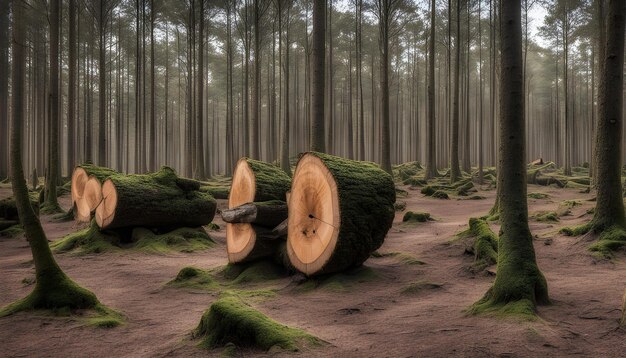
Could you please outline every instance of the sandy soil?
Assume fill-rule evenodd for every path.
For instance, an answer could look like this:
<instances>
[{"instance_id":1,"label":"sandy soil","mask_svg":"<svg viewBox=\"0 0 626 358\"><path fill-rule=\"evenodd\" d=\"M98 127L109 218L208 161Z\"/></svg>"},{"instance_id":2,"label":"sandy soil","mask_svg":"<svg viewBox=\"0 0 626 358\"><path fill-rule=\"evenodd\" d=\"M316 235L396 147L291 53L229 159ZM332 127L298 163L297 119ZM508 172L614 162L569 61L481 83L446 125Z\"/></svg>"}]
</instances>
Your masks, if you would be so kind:
<instances>
[{"instance_id":1,"label":"sandy soil","mask_svg":"<svg viewBox=\"0 0 626 358\"><path fill-rule=\"evenodd\" d=\"M464 254L464 242L450 242L456 233L465 228L469 217L485 214L493 203L495 191L480 192L486 200L440 200L423 197L418 191L408 190L407 209L430 212L437 221L409 226L401 223L402 213L399 213L380 253L400 252L408 253L423 261L425 265L408 265L391 256L372 258L365 263L378 277L370 281L356 283L340 291L320 288L309 292L299 292L289 277L270 284L280 289L274 299L252 301L254 306L282 323L302 328L328 342L327 346L298 353L302 356L337 357L410 357L414 356L523 357L567 356L614 357L623 356L626 348L625 331L618 326L626 272L623 257L613 261L597 260L585 249L588 244L557 234L559 227L582 222L590 217L585 211L593 206L590 194L581 194L576 190L530 186L529 191L550 194L550 199L529 199L531 213L543 210L552 211L565 199L581 199L584 205L574 208L571 215L554 224L531 222L539 264L547 279L553 304L539 308L540 321L530 322L466 316L462 311L482 296L494 278L489 272L474 274L468 269L473 257ZM103 303L124 313L128 321L126 325L112 329L86 327L81 321L35 313L23 313L0 319L0 357L70 357L217 356L222 352L199 350L188 334L197 324L202 313L217 297L217 293L164 287L182 267L193 265L203 268L214 268L226 264L224 230L211 234L219 245L205 252L186 254L152 255L135 252L121 252L82 256L63 254L55 256L63 269L76 281L94 291ZM26 295L33 288L21 281L34 277L29 248L24 238L0 239L0 307ZM78 229L74 223L52 223L48 216L41 219L51 241ZM402 294L402 289L415 282L443 284L440 288L426 288L415 294ZM3 187L0 191L0 198L10 195L10 189ZM246 288L263 288L258 283ZM68 198L62 198L62 204L68 206ZM262 353L246 351L245 356Z\"/></svg>"}]
</instances>

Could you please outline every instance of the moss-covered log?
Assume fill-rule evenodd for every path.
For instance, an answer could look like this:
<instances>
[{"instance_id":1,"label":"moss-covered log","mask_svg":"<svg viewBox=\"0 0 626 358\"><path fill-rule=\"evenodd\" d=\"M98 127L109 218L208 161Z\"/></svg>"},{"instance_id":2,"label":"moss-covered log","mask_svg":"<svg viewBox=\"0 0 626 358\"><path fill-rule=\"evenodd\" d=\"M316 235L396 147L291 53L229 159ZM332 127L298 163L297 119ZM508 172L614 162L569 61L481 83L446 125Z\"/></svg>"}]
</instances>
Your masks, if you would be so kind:
<instances>
[{"instance_id":1,"label":"moss-covered log","mask_svg":"<svg viewBox=\"0 0 626 358\"><path fill-rule=\"evenodd\" d=\"M203 315L198 327L193 332L193 337L201 339L200 345L207 348L214 348L226 345L228 343L232 343L240 347L254 348L266 351L273 347L278 347L282 349L295 351L304 346L321 344L321 341L302 330L293 328L280 324L243 302L240 298L233 296L227 296L217 300Z\"/></svg>"},{"instance_id":2,"label":"moss-covered log","mask_svg":"<svg viewBox=\"0 0 626 358\"><path fill-rule=\"evenodd\" d=\"M302 155L295 170L289 203L288 243L287 247L290 260L297 269L307 275L337 272L360 265L377 249L381 246L394 218L395 189L392 177L373 163L355 161L316 152L309 152Z\"/></svg>"},{"instance_id":3,"label":"moss-covered log","mask_svg":"<svg viewBox=\"0 0 626 358\"><path fill-rule=\"evenodd\" d=\"M474 259L475 265L482 269L483 268L497 263L498 239L497 235L493 232L485 220L478 218L469 218L469 228L460 235L471 237L474 239L471 246L470 246L465 250L474 255Z\"/></svg>"},{"instance_id":4,"label":"moss-covered log","mask_svg":"<svg viewBox=\"0 0 626 358\"><path fill-rule=\"evenodd\" d=\"M247 158L241 158L235 167L229 196L228 207L232 209L248 203L273 202L280 201L285 202L291 183L291 178L284 173L280 168L271 164ZM266 236L262 227L253 227L248 221L238 223L227 223L227 251L230 263L245 262L262 257L272 255L278 243L262 238L258 239L258 234ZM272 228L284 220L287 216L282 216L263 226ZM270 220L266 216L265 221Z\"/></svg>"},{"instance_id":5,"label":"moss-covered log","mask_svg":"<svg viewBox=\"0 0 626 358\"><path fill-rule=\"evenodd\" d=\"M15 198L13 196L0 200L0 218L8 220L13 220L18 221L19 219L18 210L16 204ZM39 203L38 198L36 192L29 192L30 203L32 208L36 215L40 214L39 213Z\"/></svg>"},{"instance_id":6,"label":"moss-covered log","mask_svg":"<svg viewBox=\"0 0 626 358\"><path fill-rule=\"evenodd\" d=\"M102 187L103 202L96 209L96 221L101 229L111 229L127 227L195 227L206 225L212 221L216 210L216 200L208 194L198 191L199 185L189 184L194 182L178 177L173 169L164 166L159 172L142 175L112 175L105 181Z\"/></svg>"},{"instance_id":7,"label":"moss-covered log","mask_svg":"<svg viewBox=\"0 0 626 358\"><path fill-rule=\"evenodd\" d=\"M85 163L75 167L71 179L71 196L74 213L76 220L82 222L87 222L91 219L91 215L100 202L102 197L101 190L101 185L106 179L112 175L119 174L114 170L109 168L97 166L89 163Z\"/></svg>"},{"instance_id":8,"label":"moss-covered log","mask_svg":"<svg viewBox=\"0 0 626 358\"><path fill-rule=\"evenodd\" d=\"M287 219L288 211L286 202L275 200L274 201L250 203L244 204L230 209L222 210L221 215L224 221L228 223L248 223L266 227L273 228L282 222Z\"/></svg>"}]
</instances>

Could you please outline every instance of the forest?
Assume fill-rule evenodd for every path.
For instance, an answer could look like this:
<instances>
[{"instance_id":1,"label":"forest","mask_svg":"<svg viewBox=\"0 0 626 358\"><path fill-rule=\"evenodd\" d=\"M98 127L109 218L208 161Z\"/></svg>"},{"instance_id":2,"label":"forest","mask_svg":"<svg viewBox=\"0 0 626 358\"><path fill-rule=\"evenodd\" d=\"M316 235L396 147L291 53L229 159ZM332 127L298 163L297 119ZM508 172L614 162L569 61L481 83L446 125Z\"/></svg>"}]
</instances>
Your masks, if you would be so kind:
<instances>
[{"instance_id":1,"label":"forest","mask_svg":"<svg viewBox=\"0 0 626 358\"><path fill-rule=\"evenodd\" d=\"M621 0L0 0L0 273L0 336L6 356L311 356L318 357L441 356L623 356L626 329L626 283L624 279L626 239L626 149L623 145L625 2Z\"/></svg>"}]
</instances>

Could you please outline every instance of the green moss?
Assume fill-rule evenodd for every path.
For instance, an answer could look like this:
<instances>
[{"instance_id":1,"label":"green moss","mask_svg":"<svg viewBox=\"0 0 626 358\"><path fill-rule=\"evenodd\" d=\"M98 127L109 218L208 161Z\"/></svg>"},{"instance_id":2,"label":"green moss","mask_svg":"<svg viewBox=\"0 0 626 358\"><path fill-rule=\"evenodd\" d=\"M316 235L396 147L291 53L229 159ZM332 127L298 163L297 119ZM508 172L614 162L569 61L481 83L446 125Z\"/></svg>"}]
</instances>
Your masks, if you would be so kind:
<instances>
[{"instance_id":1,"label":"green moss","mask_svg":"<svg viewBox=\"0 0 626 358\"><path fill-rule=\"evenodd\" d=\"M72 209L71 209L67 211L63 211L62 213L55 215L52 219L52 221L57 222L64 222L73 221L74 219L74 213Z\"/></svg>"},{"instance_id":2,"label":"green moss","mask_svg":"<svg viewBox=\"0 0 626 358\"><path fill-rule=\"evenodd\" d=\"M615 252L623 249L626 245L626 230L622 227L618 225L615 225L601 232L600 236L597 242L593 244L589 247L589 250L602 256L606 258L611 258Z\"/></svg>"},{"instance_id":3,"label":"green moss","mask_svg":"<svg viewBox=\"0 0 626 358\"><path fill-rule=\"evenodd\" d=\"M254 348L267 351L274 347L291 351L297 351L307 346L322 344L320 340L302 330L289 327L275 321L245 303L235 296L230 295L221 298L212 304L209 310L205 311L197 328L193 331L192 336L201 339L200 346L207 348L213 348L224 346L228 343L232 343L238 346Z\"/></svg>"},{"instance_id":4,"label":"green moss","mask_svg":"<svg viewBox=\"0 0 626 358\"><path fill-rule=\"evenodd\" d=\"M427 183L424 179L416 177L410 177L403 180L403 184L412 186L413 187L419 186L423 186L427 185Z\"/></svg>"},{"instance_id":5,"label":"green moss","mask_svg":"<svg viewBox=\"0 0 626 358\"><path fill-rule=\"evenodd\" d=\"M559 232L564 235L567 236L579 236L587 233L591 230L592 226L590 222L579 226L561 228Z\"/></svg>"},{"instance_id":6,"label":"green moss","mask_svg":"<svg viewBox=\"0 0 626 358\"><path fill-rule=\"evenodd\" d=\"M466 250L470 253L474 255L474 263L475 267L481 270L496 263L497 263L498 237L491 229L485 220L477 218L469 218L469 228L465 231L459 234L460 237L470 237L474 239L473 244Z\"/></svg>"},{"instance_id":7,"label":"green moss","mask_svg":"<svg viewBox=\"0 0 626 358\"><path fill-rule=\"evenodd\" d=\"M213 231L218 231L220 230L220 226L217 224L213 223L209 223L206 227L208 230Z\"/></svg>"},{"instance_id":8,"label":"green moss","mask_svg":"<svg viewBox=\"0 0 626 358\"><path fill-rule=\"evenodd\" d=\"M536 221L543 222L557 222L559 221L559 217L557 213L555 212L538 212L533 216Z\"/></svg>"},{"instance_id":9,"label":"green moss","mask_svg":"<svg viewBox=\"0 0 626 358\"><path fill-rule=\"evenodd\" d=\"M291 179L280 167L264 162L247 158L245 158L249 166L254 173L256 180L256 188L254 202L260 202L274 200L286 201L285 193L291 189Z\"/></svg>"},{"instance_id":10,"label":"green moss","mask_svg":"<svg viewBox=\"0 0 626 358\"><path fill-rule=\"evenodd\" d=\"M439 190L432 194L433 199L434 198L439 199L449 199L449 197L448 195L445 191Z\"/></svg>"},{"instance_id":11,"label":"green moss","mask_svg":"<svg viewBox=\"0 0 626 358\"><path fill-rule=\"evenodd\" d=\"M125 324L125 319L123 315L118 312L111 309L101 304L96 306L95 310L88 315L86 319L87 324L94 327L105 328L112 328L120 326Z\"/></svg>"},{"instance_id":12,"label":"green moss","mask_svg":"<svg viewBox=\"0 0 626 358\"><path fill-rule=\"evenodd\" d=\"M210 272L194 267L185 267L179 271L175 279L167 283L168 286L183 288L189 288L205 290L212 290L218 287L217 283Z\"/></svg>"},{"instance_id":13,"label":"green moss","mask_svg":"<svg viewBox=\"0 0 626 358\"><path fill-rule=\"evenodd\" d=\"M468 180L464 182L460 182L463 184L457 186L456 189L456 194L460 196L467 196L471 193L476 192L476 190L472 181Z\"/></svg>"},{"instance_id":14,"label":"green moss","mask_svg":"<svg viewBox=\"0 0 626 358\"><path fill-rule=\"evenodd\" d=\"M68 235L50 244L53 251L57 253L70 252L81 255L86 254L109 252L116 250L121 238L117 232L104 232L100 231L94 219L90 225L90 226L84 229Z\"/></svg>"},{"instance_id":15,"label":"green moss","mask_svg":"<svg viewBox=\"0 0 626 358\"><path fill-rule=\"evenodd\" d=\"M24 234L24 231L21 225L17 224L18 225L13 225L5 229L0 231L0 237L7 237L12 238L20 236Z\"/></svg>"},{"instance_id":16,"label":"green moss","mask_svg":"<svg viewBox=\"0 0 626 358\"><path fill-rule=\"evenodd\" d=\"M522 299L503 304L494 304L489 301L480 301L469 308L466 312L471 315L483 315L491 317L506 319L509 318L517 319L523 321L533 321L537 320L535 309L535 306L531 300L526 299Z\"/></svg>"},{"instance_id":17,"label":"green moss","mask_svg":"<svg viewBox=\"0 0 626 358\"><path fill-rule=\"evenodd\" d=\"M403 198L409 197L408 196L408 192L405 190L397 188L395 188L396 197Z\"/></svg>"},{"instance_id":18,"label":"green moss","mask_svg":"<svg viewBox=\"0 0 626 358\"><path fill-rule=\"evenodd\" d=\"M430 213L424 212L419 212L407 211L403 217L403 222L425 222L433 220L431 217Z\"/></svg>"},{"instance_id":19,"label":"green moss","mask_svg":"<svg viewBox=\"0 0 626 358\"><path fill-rule=\"evenodd\" d=\"M426 196L431 196L437 191L435 188L435 187L428 185L430 186L426 186L421 189L421 193L425 195Z\"/></svg>"},{"instance_id":20,"label":"green moss","mask_svg":"<svg viewBox=\"0 0 626 358\"><path fill-rule=\"evenodd\" d=\"M40 214L48 215L55 214L63 213L64 211L63 210L57 202L53 203L52 204L46 201L44 201L40 206Z\"/></svg>"},{"instance_id":21,"label":"green moss","mask_svg":"<svg viewBox=\"0 0 626 358\"><path fill-rule=\"evenodd\" d=\"M231 284L237 285L251 283L260 283L287 277L288 273L283 267L269 260L262 260L249 263L237 264L229 264L219 271L218 275L227 280Z\"/></svg>"},{"instance_id":22,"label":"green moss","mask_svg":"<svg viewBox=\"0 0 626 358\"><path fill-rule=\"evenodd\" d=\"M529 193L526 195L530 198L535 199L547 199L551 197L547 194L543 193L532 192L534 193Z\"/></svg>"},{"instance_id":23,"label":"green moss","mask_svg":"<svg viewBox=\"0 0 626 358\"><path fill-rule=\"evenodd\" d=\"M365 266L350 269L343 272L318 276L309 278L297 287L296 291L301 292L308 292L317 289L321 289L334 292L346 292L356 285L377 280L381 277L377 272L370 268Z\"/></svg>"},{"instance_id":24,"label":"green moss","mask_svg":"<svg viewBox=\"0 0 626 358\"><path fill-rule=\"evenodd\" d=\"M411 283L405 287L400 291L402 294L409 295L415 295L423 292L427 290L432 290L442 288L443 284L429 282L423 281L419 281L417 282Z\"/></svg>"},{"instance_id":25,"label":"green moss","mask_svg":"<svg viewBox=\"0 0 626 358\"><path fill-rule=\"evenodd\" d=\"M183 227L165 233L159 234L144 228L134 228L132 234L132 240L135 244L134 247L139 250L154 253L185 252L192 252L204 250L212 247L216 244L209 236L203 228L189 228Z\"/></svg>"},{"instance_id":26,"label":"green moss","mask_svg":"<svg viewBox=\"0 0 626 358\"><path fill-rule=\"evenodd\" d=\"M19 220L17 208L15 200L13 196L0 200L0 218L8 220ZM39 209L38 192L29 192L30 203L32 208L35 212L35 214L39 214Z\"/></svg>"},{"instance_id":27,"label":"green moss","mask_svg":"<svg viewBox=\"0 0 626 358\"><path fill-rule=\"evenodd\" d=\"M399 201L394 204L394 207L395 211L404 211L406 209L407 203L403 201Z\"/></svg>"},{"instance_id":28,"label":"green moss","mask_svg":"<svg viewBox=\"0 0 626 358\"><path fill-rule=\"evenodd\" d=\"M93 309L97 308L101 305L94 294L90 291L78 285L68 277L60 270L52 270L44 275L38 275L36 284L34 289L28 296L0 309L0 317L7 316L22 311L31 311L40 309L58 311L70 311L76 309Z\"/></svg>"}]
</instances>

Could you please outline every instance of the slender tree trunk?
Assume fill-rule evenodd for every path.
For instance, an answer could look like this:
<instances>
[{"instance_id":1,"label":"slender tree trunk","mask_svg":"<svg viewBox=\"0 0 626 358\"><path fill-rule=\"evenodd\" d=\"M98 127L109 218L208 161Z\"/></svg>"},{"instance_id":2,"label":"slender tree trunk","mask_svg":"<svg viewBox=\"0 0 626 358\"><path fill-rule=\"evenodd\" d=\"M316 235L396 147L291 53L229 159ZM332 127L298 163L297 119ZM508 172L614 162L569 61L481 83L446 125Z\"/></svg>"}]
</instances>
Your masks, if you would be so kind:
<instances>
[{"instance_id":1,"label":"slender tree trunk","mask_svg":"<svg viewBox=\"0 0 626 358\"><path fill-rule=\"evenodd\" d=\"M461 0L457 0L456 5L456 28L455 51L454 78L454 91L452 101L453 99L453 110L451 138L451 159L450 178L451 182L456 182L461 176L459 160L459 117L460 77L460 38L461 34L460 29L460 18Z\"/></svg>"},{"instance_id":2,"label":"slender tree trunk","mask_svg":"<svg viewBox=\"0 0 626 358\"><path fill-rule=\"evenodd\" d=\"M1 1L0 4L0 180L6 179L9 175L9 135L8 98L9 52L9 23L10 1Z\"/></svg>"},{"instance_id":3,"label":"slender tree trunk","mask_svg":"<svg viewBox=\"0 0 626 358\"><path fill-rule=\"evenodd\" d=\"M204 152L203 127L204 117L203 113L204 85L204 18L205 14L204 7L204 0L199 0L199 18L198 47L198 60L196 77L197 82L196 129L195 137L196 143L195 148L196 152L195 154L196 158L195 173L194 177L200 179L205 179L206 175L204 161Z\"/></svg>"},{"instance_id":4,"label":"slender tree trunk","mask_svg":"<svg viewBox=\"0 0 626 358\"><path fill-rule=\"evenodd\" d=\"M382 169L391 174L392 173L391 162L390 114L389 105L390 100L389 96L389 73L390 61L389 57L390 23L392 19L392 13L391 4L387 1L379 1L379 13L380 49L380 59L381 73L380 77L381 97L381 149L381 165Z\"/></svg>"},{"instance_id":5,"label":"slender tree trunk","mask_svg":"<svg viewBox=\"0 0 626 358\"><path fill-rule=\"evenodd\" d=\"M107 166L107 155L106 151L107 147L106 128L106 106L106 59L105 55L106 37L106 13L105 9L106 5L106 0L100 0L99 5L100 9L98 22L99 42L99 58L98 62L99 74L99 87L98 85L99 94L98 109L99 107L98 140L98 165Z\"/></svg>"},{"instance_id":6,"label":"slender tree trunk","mask_svg":"<svg viewBox=\"0 0 626 358\"><path fill-rule=\"evenodd\" d=\"M36 286L30 295L25 299L18 301L14 305L8 306L4 313L9 314L22 310L30 310L38 308L44 308L51 309L63 307L78 308L88 308L96 306L98 302L97 298L90 292L76 285L65 275L56 262L52 254L44 231L39 220L30 204L29 196L22 164L22 134L25 110L24 106L25 68L26 59L25 52L27 45L25 38L27 31L24 25L29 22L24 13L26 4L22 1L12 1L13 20L12 63L12 119L11 142L11 164L13 176L12 187L20 220L31 248L36 275ZM55 7L58 15L58 2Z\"/></svg>"},{"instance_id":7,"label":"slender tree trunk","mask_svg":"<svg viewBox=\"0 0 626 358\"><path fill-rule=\"evenodd\" d=\"M501 3L501 35L500 76L501 80L500 91L500 134L499 173L498 178L501 233L498 243L498 264L495 282L483 298L471 309L476 313L497 309L509 303L518 302L516 307L525 314L533 314L536 304L549 303L547 284L536 263L533 241L528 222L526 178L524 104L522 62L521 0L508 0Z\"/></svg>"},{"instance_id":8,"label":"slender tree trunk","mask_svg":"<svg viewBox=\"0 0 626 358\"><path fill-rule=\"evenodd\" d=\"M435 25L436 5L435 0L431 0L430 19L430 33L428 55L429 59L428 66L428 111L427 134L427 157L425 179L431 179L437 176L436 157L436 138L435 129L436 125L435 114L435 45L436 23Z\"/></svg>"},{"instance_id":9,"label":"slender tree trunk","mask_svg":"<svg viewBox=\"0 0 626 358\"><path fill-rule=\"evenodd\" d=\"M484 159L483 136L483 87L482 52L482 37L481 20L482 0L478 0L478 15L479 51L479 110L478 119L479 123L478 134L478 160L479 164L478 175L478 181L481 186L483 183L483 169Z\"/></svg>"},{"instance_id":10,"label":"slender tree trunk","mask_svg":"<svg viewBox=\"0 0 626 358\"><path fill-rule=\"evenodd\" d=\"M231 22L232 4L230 1L227 5L227 53L227 106L226 129L226 151L225 176L232 176L234 158L233 151L233 123L234 119L233 86L233 64L234 60L233 56L232 39L232 26Z\"/></svg>"},{"instance_id":11,"label":"slender tree trunk","mask_svg":"<svg viewBox=\"0 0 626 358\"><path fill-rule=\"evenodd\" d=\"M154 33L156 14L154 0L150 0L150 66L151 64L150 73L151 88L150 93L150 129L149 127L150 135L149 151L150 159L150 171L157 171L157 149L156 126L156 94L155 61L155 42Z\"/></svg>"},{"instance_id":12,"label":"slender tree trunk","mask_svg":"<svg viewBox=\"0 0 626 358\"><path fill-rule=\"evenodd\" d=\"M622 124L623 118L623 78L626 2L619 0L608 0L607 19L606 43L600 59L603 63L599 81L598 106L598 116L595 148L596 146L597 202L592 227L595 232L606 230L615 224L626 228L626 222L622 194L621 171L622 164L621 157Z\"/></svg>"},{"instance_id":13,"label":"slender tree trunk","mask_svg":"<svg viewBox=\"0 0 626 358\"><path fill-rule=\"evenodd\" d=\"M325 78L325 30L326 22L325 18L326 10L326 0L313 0L313 22L312 45L311 81L312 87L311 92L311 138L310 149L313 151L326 152L325 141L325 118L324 114Z\"/></svg>"},{"instance_id":14,"label":"slender tree trunk","mask_svg":"<svg viewBox=\"0 0 626 358\"><path fill-rule=\"evenodd\" d=\"M289 160L290 140L290 120L291 122L290 109L291 105L290 100L290 49L291 45L290 38L291 13L292 2L288 0L286 11L285 24L284 47L285 51L283 67L284 79L284 84L285 88L284 93L284 122L282 132L281 159L280 161L282 170L291 176L291 169ZM279 14L279 21L281 21L281 25L278 26L282 28L282 21L283 16L281 7Z\"/></svg>"},{"instance_id":15,"label":"slender tree trunk","mask_svg":"<svg viewBox=\"0 0 626 358\"><path fill-rule=\"evenodd\" d=\"M59 169L59 97L58 93L59 89L59 34L60 12L60 0L51 0L49 16L50 32L50 49L49 54L50 58L49 105L49 127L47 172L46 179L45 204L43 208L47 213L61 211L57 199L57 184L60 176Z\"/></svg>"}]
</instances>

